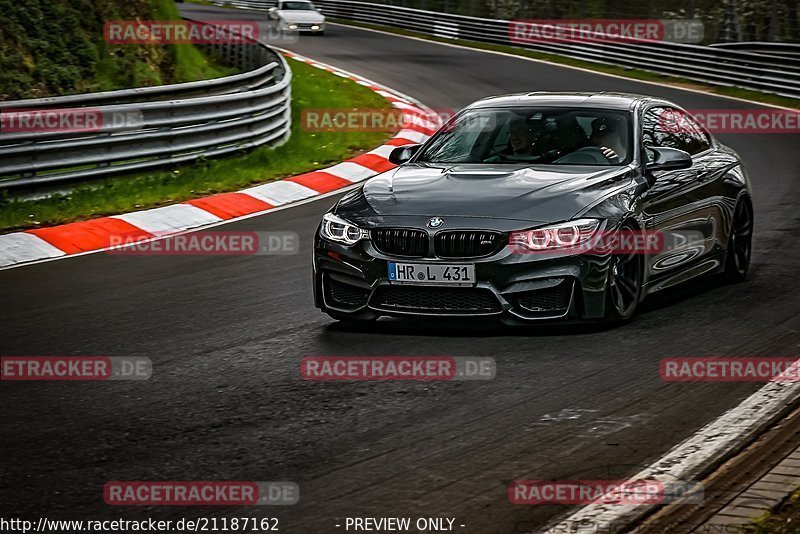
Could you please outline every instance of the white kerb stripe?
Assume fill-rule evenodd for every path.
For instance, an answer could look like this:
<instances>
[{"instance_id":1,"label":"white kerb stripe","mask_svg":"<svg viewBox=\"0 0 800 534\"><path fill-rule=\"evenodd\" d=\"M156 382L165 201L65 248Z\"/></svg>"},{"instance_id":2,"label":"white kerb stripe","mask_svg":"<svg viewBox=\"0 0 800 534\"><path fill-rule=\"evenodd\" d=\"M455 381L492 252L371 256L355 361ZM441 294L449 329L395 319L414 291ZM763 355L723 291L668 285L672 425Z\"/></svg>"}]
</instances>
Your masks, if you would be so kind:
<instances>
[{"instance_id":1,"label":"white kerb stripe","mask_svg":"<svg viewBox=\"0 0 800 534\"><path fill-rule=\"evenodd\" d=\"M323 170L325 172L352 182L358 182L378 174L376 171L352 162L344 162L334 166Z\"/></svg>"},{"instance_id":2,"label":"white kerb stripe","mask_svg":"<svg viewBox=\"0 0 800 534\"><path fill-rule=\"evenodd\" d=\"M372 154L380 156L387 159L393 150L398 147L391 145L383 145L367 153Z\"/></svg>"},{"instance_id":3,"label":"white kerb stripe","mask_svg":"<svg viewBox=\"0 0 800 534\"><path fill-rule=\"evenodd\" d=\"M407 139L413 141L417 143L422 143L427 140L429 136L421 132L416 131L408 129L403 129L394 136L397 138L402 138Z\"/></svg>"},{"instance_id":4,"label":"white kerb stripe","mask_svg":"<svg viewBox=\"0 0 800 534\"><path fill-rule=\"evenodd\" d=\"M426 118L423 118L415 114L404 114L404 124L410 128L422 128L428 130L436 130L439 128L439 124L437 124Z\"/></svg>"},{"instance_id":5,"label":"white kerb stripe","mask_svg":"<svg viewBox=\"0 0 800 534\"><path fill-rule=\"evenodd\" d=\"M33 234L18 232L0 236L0 267L9 265L65 255L65 252L55 247L46 241Z\"/></svg>"},{"instance_id":6,"label":"white kerb stripe","mask_svg":"<svg viewBox=\"0 0 800 534\"><path fill-rule=\"evenodd\" d=\"M392 98L408 104L412 103L408 100L404 98L390 92L383 90L377 90L376 93L387 98Z\"/></svg>"},{"instance_id":7,"label":"white kerb stripe","mask_svg":"<svg viewBox=\"0 0 800 534\"><path fill-rule=\"evenodd\" d=\"M407 110L413 112L418 113L425 116L428 116L428 112L424 110L419 107L401 102L391 102L391 105L396 108L401 109Z\"/></svg>"},{"instance_id":8,"label":"white kerb stripe","mask_svg":"<svg viewBox=\"0 0 800 534\"><path fill-rule=\"evenodd\" d=\"M193 228L221 221L222 219L204 210L189 204L176 204L159 208L112 216L114 218L120 219L148 232L157 235Z\"/></svg>"},{"instance_id":9,"label":"white kerb stripe","mask_svg":"<svg viewBox=\"0 0 800 534\"><path fill-rule=\"evenodd\" d=\"M292 202L318 195L319 192L295 182L283 180L269 183L240 191L240 193L247 194L264 201L275 206Z\"/></svg>"}]
</instances>

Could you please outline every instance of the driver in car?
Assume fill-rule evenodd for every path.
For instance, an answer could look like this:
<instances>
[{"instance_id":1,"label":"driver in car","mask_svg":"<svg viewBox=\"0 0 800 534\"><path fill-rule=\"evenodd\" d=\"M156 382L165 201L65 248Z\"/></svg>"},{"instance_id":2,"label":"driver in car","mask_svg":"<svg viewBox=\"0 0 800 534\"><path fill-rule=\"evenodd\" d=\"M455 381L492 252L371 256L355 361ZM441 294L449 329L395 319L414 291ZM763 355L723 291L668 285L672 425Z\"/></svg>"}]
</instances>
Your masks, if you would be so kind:
<instances>
[{"instance_id":1,"label":"driver in car","mask_svg":"<svg viewBox=\"0 0 800 534\"><path fill-rule=\"evenodd\" d=\"M511 121L509 125L508 138L508 147L504 154L511 157L520 156L525 160L533 159L538 160L552 158L558 155L558 147L554 145L555 141L553 137L557 132L558 126L556 122L540 116L526 118L520 117ZM494 161L500 158L489 158Z\"/></svg>"},{"instance_id":2,"label":"driver in car","mask_svg":"<svg viewBox=\"0 0 800 534\"><path fill-rule=\"evenodd\" d=\"M624 160L627 156L625 146L622 140L622 130L621 120L608 117L600 117L592 121L592 131L590 136L590 140L592 144L600 149L605 157L612 163L618 163Z\"/></svg>"},{"instance_id":3,"label":"driver in car","mask_svg":"<svg viewBox=\"0 0 800 534\"><path fill-rule=\"evenodd\" d=\"M530 127L526 123L525 119L515 119L509 126L509 152L514 155L535 155L534 145L536 140L536 136Z\"/></svg>"}]
</instances>

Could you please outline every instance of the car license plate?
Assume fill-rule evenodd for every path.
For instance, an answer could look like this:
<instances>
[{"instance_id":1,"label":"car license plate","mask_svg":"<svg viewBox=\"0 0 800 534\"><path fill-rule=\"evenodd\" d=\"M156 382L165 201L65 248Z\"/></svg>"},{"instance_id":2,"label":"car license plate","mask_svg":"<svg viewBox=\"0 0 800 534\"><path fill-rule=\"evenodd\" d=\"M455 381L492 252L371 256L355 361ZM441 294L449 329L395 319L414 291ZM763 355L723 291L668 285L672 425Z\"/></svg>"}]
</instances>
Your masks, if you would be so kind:
<instances>
[{"instance_id":1,"label":"car license plate","mask_svg":"<svg viewBox=\"0 0 800 534\"><path fill-rule=\"evenodd\" d=\"M388 262L388 275L390 282L424 285L448 285L471 286L475 284L475 265L436 264L402 263Z\"/></svg>"}]
</instances>

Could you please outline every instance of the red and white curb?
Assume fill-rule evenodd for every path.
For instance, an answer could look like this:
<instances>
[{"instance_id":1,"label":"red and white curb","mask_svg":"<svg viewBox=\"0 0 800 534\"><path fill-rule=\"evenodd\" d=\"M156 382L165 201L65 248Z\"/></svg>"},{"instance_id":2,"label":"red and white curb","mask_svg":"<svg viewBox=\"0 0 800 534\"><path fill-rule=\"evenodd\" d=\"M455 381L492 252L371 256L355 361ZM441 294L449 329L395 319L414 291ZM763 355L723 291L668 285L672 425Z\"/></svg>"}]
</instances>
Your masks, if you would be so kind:
<instances>
[{"instance_id":1,"label":"red and white curb","mask_svg":"<svg viewBox=\"0 0 800 534\"><path fill-rule=\"evenodd\" d=\"M385 144L371 151L331 167L248 188L237 192L223 193L161 207L51 227L27 230L0 236L0 269L7 269L27 264L106 250L115 236L124 236L126 242L159 238L257 215L297 202L347 187L392 169L396 166L388 161L389 154L395 147L425 141L437 128L429 119L437 117L435 112L414 99L368 79L284 50L286 56L359 83L387 99L396 108L419 119L409 123Z\"/></svg>"}]
</instances>

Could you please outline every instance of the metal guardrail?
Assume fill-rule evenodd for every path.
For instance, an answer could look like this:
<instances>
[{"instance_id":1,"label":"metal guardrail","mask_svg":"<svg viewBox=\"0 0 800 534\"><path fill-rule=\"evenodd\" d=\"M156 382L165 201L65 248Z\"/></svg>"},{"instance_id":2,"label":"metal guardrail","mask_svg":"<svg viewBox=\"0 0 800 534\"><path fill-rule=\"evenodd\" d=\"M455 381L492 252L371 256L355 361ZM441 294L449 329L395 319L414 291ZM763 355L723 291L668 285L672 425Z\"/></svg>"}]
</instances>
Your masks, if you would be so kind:
<instances>
[{"instance_id":1,"label":"metal guardrail","mask_svg":"<svg viewBox=\"0 0 800 534\"><path fill-rule=\"evenodd\" d=\"M22 112L57 110L101 117L102 127L81 131L28 131L24 128L13 128L0 131L0 189L29 188L193 161L201 157L213 157L265 144L276 146L289 138L291 122L291 71L282 56L264 44L253 41L242 44L224 43L203 46L227 63L238 67L243 73L210 80L133 89L4 102L0 102L0 112L18 116Z\"/></svg>"},{"instance_id":2,"label":"metal guardrail","mask_svg":"<svg viewBox=\"0 0 800 534\"><path fill-rule=\"evenodd\" d=\"M761 54L784 56L793 57L796 61L800 61L800 43L759 42L734 42L732 43L723 43L713 44L709 46L726 49L753 52Z\"/></svg>"},{"instance_id":3,"label":"metal guardrail","mask_svg":"<svg viewBox=\"0 0 800 534\"><path fill-rule=\"evenodd\" d=\"M665 42L620 42L600 41L575 43L553 42L519 43L511 40L510 20L487 19L351 0L315 0L316 4L326 16L405 29L442 38L452 39L456 38L511 46L598 63L632 68L689 79L715 85L745 88L800 99L800 63L793 57L778 53L742 51L728 48ZM253 9L266 9L275 3L268 0L214 0L214 4Z\"/></svg>"},{"instance_id":4,"label":"metal guardrail","mask_svg":"<svg viewBox=\"0 0 800 534\"><path fill-rule=\"evenodd\" d=\"M260 10L268 10L268 8L276 6L278 0L210 0L210 3L225 7L233 7L245 9Z\"/></svg>"}]
</instances>

